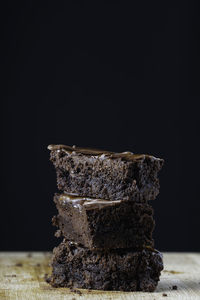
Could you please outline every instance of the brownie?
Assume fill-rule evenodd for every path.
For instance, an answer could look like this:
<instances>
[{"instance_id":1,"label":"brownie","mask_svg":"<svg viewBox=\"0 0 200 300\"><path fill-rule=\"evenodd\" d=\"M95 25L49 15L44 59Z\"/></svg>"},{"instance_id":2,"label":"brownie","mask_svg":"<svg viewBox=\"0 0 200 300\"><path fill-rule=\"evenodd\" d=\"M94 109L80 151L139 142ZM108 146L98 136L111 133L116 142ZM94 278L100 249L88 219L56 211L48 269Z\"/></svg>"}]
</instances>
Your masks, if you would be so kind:
<instances>
[{"instance_id":1,"label":"brownie","mask_svg":"<svg viewBox=\"0 0 200 300\"><path fill-rule=\"evenodd\" d=\"M56 168L58 188L62 191L69 193L75 193L82 196L97 198L108 200L131 200L137 202L145 202L149 200L154 200L159 192L159 183L157 175L164 163L163 159L156 158L150 155L142 154L134 154L130 152L117 153L106 151L91 149L86 149L73 146L73 147L62 145L51 145L47 147L51 152L50 159Z\"/></svg>"},{"instance_id":2,"label":"brownie","mask_svg":"<svg viewBox=\"0 0 200 300\"><path fill-rule=\"evenodd\" d=\"M103 251L96 250L92 251L86 248L82 248L65 240L56 248L54 248L52 262L52 274L48 282L54 287L62 287L81 288L103 290L139 291L153 292L155 289L159 280L160 273L163 268L162 256L158 251L145 249L139 251L135 251L131 249Z\"/></svg>"},{"instance_id":3,"label":"brownie","mask_svg":"<svg viewBox=\"0 0 200 300\"><path fill-rule=\"evenodd\" d=\"M59 214L53 218L53 224L57 226L61 232L61 233L67 240L75 242L90 249L98 248L96 249L137 248L142 248L146 246L153 246L152 232L154 228L153 210L147 203L137 203L130 201L123 201L119 200L113 201L75 196L64 193L62 194L55 194L54 198Z\"/></svg>"}]
</instances>

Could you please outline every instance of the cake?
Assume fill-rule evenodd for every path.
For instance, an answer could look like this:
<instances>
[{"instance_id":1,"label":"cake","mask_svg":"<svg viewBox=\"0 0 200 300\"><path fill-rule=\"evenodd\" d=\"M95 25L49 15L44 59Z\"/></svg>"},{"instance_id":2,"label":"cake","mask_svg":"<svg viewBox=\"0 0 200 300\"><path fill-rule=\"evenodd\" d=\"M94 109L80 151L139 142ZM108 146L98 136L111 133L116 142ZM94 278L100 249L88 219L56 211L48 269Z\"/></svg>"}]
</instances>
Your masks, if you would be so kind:
<instances>
[{"instance_id":1,"label":"cake","mask_svg":"<svg viewBox=\"0 0 200 300\"><path fill-rule=\"evenodd\" d=\"M145 203L135 203L131 201L124 201L118 200L112 201L81 197L64 193L60 194L55 194L54 201L58 210L58 215L53 218L53 224L57 226L61 235L67 239L90 249L96 248L99 249L134 248L140 248L147 246L154 246L152 234L154 228L153 211L152 207Z\"/></svg>"},{"instance_id":2,"label":"cake","mask_svg":"<svg viewBox=\"0 0 200 300\"><path fill-rule=\"evenodd\" d=\"M74 193L83 196L108 200L128 200L138 202L144 202L155 199L159 192L159 183L157 175L163 165L163 160L150 155L140 154L134 154L130 152L117 153L91 149L85 149L77 147L72 147L61 145L50 145L48 148L51 152L50 158L55 167L57 176L57 183L59 190L69 193Z\"/></svg>"},{"instance_id":3,"label":"cake","mask_svg":"<svg viewBox=\"0 0 200 300\"><path fill-rule=\"evenodd\" d=\"M151 155L128 152L117 153L108 151L59 145L51 145L47 147L51 152L49 157L56 170L59 193L55 193L54 200L58 213L52 220L53 225L57 227L56 236L64 239L53 251L52 264L52 272L48 282L54 287L59 287L124 291L140 291L153 292L157 286L163 266L162 254L154 248L154 241L152 235L155 224L152 208L149 201L155 199L159 191L159 183L158 174L163 165L164 160Z\"/></svg>"},{"instance_id":4,"label":"cake","mask_svg":"<svg viewBox=\"0 0 200 300\"><path fill-rule=\"evenodd\" d=\"M145 249L141 250L130 249L122 249L106 251L93 250L93 251L64 240L58 247L54 248L52 262L52 274L49 280L51 285L55 287L67 287L91 289L103 290L140 291L150 292L154 291L159 280L160 273L163 268L162 256L158 251Z\"/></svg>"}]
</instances>

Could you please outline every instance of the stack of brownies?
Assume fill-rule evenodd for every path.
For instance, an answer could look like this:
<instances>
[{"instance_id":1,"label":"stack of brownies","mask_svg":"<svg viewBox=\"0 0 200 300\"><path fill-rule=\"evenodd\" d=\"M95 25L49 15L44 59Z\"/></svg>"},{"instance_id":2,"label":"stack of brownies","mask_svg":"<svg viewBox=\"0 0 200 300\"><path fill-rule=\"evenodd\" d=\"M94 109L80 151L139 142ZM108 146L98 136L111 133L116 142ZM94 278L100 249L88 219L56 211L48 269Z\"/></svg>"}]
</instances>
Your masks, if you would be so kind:
<instances>
[{"instance_id":1,"label":"stack of brownies","mask_svg":"<svg viewBox=\"0 0 200 300\"><path fill-rule=\"evenodd\" d=\"M47 148L51 151L50 159L56 168L58 189L62 192L55 194L54 200L59 214L53 218L53 224L59 228L55 235L64 238L60 245L53 250L52 267L52 274L49 280L50 284L55 287L66 287L109 290L138 291L154 291L159 280L160 273L163 268L162 255L154 247L154 242L152 235L155 223L153 217L153 208L148 204L148 200L154 200L158 194L159 190L158 172L163 166L163 160L149 155L139 154L134 154L130 152L116 153L112 152L59 145L51 145Z\"/></svg>"}]
</instances>

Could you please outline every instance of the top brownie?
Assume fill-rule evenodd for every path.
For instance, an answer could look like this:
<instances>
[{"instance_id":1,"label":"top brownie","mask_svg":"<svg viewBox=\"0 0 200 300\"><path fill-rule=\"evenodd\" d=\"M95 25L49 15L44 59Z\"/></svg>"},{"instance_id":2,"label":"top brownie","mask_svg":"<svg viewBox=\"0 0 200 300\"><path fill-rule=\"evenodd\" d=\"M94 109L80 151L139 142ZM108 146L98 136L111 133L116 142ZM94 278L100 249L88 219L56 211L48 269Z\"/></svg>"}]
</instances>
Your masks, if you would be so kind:
<instances>
[{"instance_id":1,"label":"top brownie","mask_svg":"<svg viewBox=\"0 0 200 300\"><path fill-rule=\"evenodd\" d=\"M131 152L116 153L94 149L81 148L74 146L73 147L62 145L49 145L48 148L51 152L50 159L56 168L58 188L63 191L76 194L80 196L85 196L109 200L130 200L138 202L144 202L155 199L159 192L159 186L158 173L163 166L164 160L150 155L142 154L134 154Z\"/></svg>"}]
</instances>

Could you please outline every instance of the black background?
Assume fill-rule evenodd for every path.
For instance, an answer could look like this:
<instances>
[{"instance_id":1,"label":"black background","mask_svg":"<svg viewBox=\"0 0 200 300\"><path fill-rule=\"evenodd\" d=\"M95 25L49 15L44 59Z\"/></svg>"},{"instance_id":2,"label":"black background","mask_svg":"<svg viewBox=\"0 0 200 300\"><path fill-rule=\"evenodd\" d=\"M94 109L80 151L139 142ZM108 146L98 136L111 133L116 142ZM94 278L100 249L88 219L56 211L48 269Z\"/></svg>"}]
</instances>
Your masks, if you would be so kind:
<instances>
[{"instance_id":1,"label":"black background","mask_svg":"<svg viewBox=\"0 0 200 300\"><path fill-rule=\"evenodd\" d=\"M0 227L1 232L0 245L1 250L50 250L59 242L53 237L54 229L51 225L51 218L56 212L52 199L54 193L57 189L54 169L49 161L48 144L55 143L102 148L115 151L129 150L138 153L149 153L165 159L165 165L160 175L161 188L159 196L152 204L155 209L156 227L154 236L158 250L181 251L200 251L199 231L200 227L199 170L199 111L198 107L199 95L199 14L197 2L144 1L95 1L91 2L61 1L35 2L37 1L14 2L8 0L7 5L2 11L4 34L2 46L3 52L3 84L2 91L6 93L2 103L1 118L3 125L1 166L1 208Z\"/></svg>"}]
</instances>

